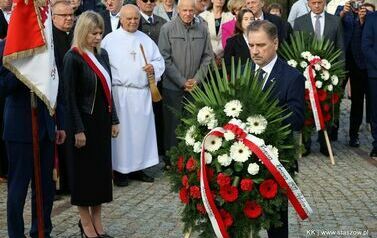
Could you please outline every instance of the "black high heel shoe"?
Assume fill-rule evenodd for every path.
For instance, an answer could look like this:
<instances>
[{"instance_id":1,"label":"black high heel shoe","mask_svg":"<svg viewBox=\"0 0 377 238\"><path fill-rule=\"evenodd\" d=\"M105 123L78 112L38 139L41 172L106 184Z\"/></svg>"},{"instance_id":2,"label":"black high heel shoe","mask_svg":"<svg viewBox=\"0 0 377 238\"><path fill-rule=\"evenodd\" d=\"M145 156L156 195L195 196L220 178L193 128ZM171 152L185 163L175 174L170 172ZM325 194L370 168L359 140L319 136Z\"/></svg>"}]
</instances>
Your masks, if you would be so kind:
<instances>
[{"instance_id":1,"label":"black high heel shoe","mask_svg":"<svg viewBox=\"0 0 377 238\"><path fill-rule=\"evenodd\" d=\"M113 237L105 233L103 234L99 234L96 229L94 225L94 227L95 231L99 238L113 238Z\"/></svg>"},{"instance_id":2,"label":"black high heel shoe","mask_svg":"<svg viewBox=\"0 0 377 238\"><path fill-rule=\"evenodd\" d=\"M86 235L82 225L81 220L79 220L78 225L80 229L81 235L82 238L101 238L101 236L89 237Z\"/></svg>"}]
</instances>

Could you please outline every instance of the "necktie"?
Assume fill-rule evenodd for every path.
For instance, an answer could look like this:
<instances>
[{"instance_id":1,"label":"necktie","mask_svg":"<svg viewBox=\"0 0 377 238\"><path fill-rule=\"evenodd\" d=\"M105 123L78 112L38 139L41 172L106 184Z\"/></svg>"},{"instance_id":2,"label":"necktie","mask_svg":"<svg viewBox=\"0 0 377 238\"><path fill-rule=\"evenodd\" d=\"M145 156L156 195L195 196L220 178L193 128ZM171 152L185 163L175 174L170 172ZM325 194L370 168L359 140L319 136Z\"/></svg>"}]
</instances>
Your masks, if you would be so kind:
<instances>
[{"instance_id":1,"label":"necktie","mask_svg":"<svg viewBox=\"0 0 377 238\"><path fill-rule=\"evenodd\" d=\"M149 16L148 21L150 24L153 24L153 19L154 18L150 17Z\"/></svg>"},{"instance_id":2,"label":"necktie","mask_svg":"<svg viewBox=\"0 0 377 238\"><path fill-rule=\"evenodd\" d=\"M260 67L257 71L258 76L258 80L261 85L262 83L262 87L264 83L264 77L265 71L261 68Z\"/></svg>"},{"instance_id":3,"label":"necktie","mask_svg":"<svg viewBox=\"0 0 377 238\"><path fill-rule=\"evenodd\" d=\"M314 32L317 39L321 39L321 26L320 19L321 15L315 15L316 20L315 21L315 25Z\"/></svg>"}]
</instances>

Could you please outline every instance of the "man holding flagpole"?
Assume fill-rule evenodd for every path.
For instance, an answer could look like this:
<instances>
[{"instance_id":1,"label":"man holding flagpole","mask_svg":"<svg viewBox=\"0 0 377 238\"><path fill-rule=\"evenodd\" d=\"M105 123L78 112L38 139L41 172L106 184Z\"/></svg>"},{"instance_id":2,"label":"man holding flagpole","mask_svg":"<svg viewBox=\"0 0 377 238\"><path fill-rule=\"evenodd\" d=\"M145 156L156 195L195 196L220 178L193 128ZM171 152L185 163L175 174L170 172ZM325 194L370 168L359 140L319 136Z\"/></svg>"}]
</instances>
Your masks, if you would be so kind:
<instances>
[{"instance_id":1,"label":"man holding flagpole","mask_svg":"<svg viewBox=\"0 0 377 238\"><path fill-rule=\"evenodd\" d=\"M4 116L4 132L3 137L5 141L9 162L7 212L8 234L10 238L16 238L25 237L24 230L23 210L30 180L32 191L32 223L30 231L30 237L49 237L52 229L51 216L54 194L54 184L52 176L54 157L54 143L60 144L64 142L65 135L62 118L63 114L58 97L59 81L55 64L52 40L52 27L50 10L45 1L38 0L30 1L18 1L12 13L12 18L9 25L6 43L0 45L1 54L4 60L4 66L0 63L0 93L6 97ZM37 100L32 100L31 93L38 96ZM31 101L36 101L36 107L31 108ZM56 116L57 125L54 119L55 107L57 111Z\"/></svg>"}]
</instances>

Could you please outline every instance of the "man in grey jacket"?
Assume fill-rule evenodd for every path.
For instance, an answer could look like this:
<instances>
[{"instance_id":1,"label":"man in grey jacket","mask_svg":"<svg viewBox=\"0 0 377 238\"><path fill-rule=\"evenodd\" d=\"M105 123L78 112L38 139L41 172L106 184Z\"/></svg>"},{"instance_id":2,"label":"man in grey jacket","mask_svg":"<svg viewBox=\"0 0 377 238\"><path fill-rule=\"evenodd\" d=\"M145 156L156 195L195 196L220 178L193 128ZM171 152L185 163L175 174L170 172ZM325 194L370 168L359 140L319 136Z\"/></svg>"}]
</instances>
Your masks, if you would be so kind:
<instances>
[{"instance_id":1,"label":"man in grey jacket","mask_svg":"<svg viewBox=\"0 0 377 238\"><path fill-rule=\"evenodd\" d=\"M164 126L164 142L166 151L177 144L177 140L175 130L179 123L179 119L176 115L182 112L183 106L183 97L193 90L196 85L206 78L208 66L213 58L213 55L208 31L205 25L194 20L194 0L180 0L178 4L178 17L167 23L161 29L159 40L159 47L161 54L164 58L166 67L162 84L163 88L164 112L165 117ZM166 169L170 164L169 159L165 159Z\"/></svg>"}]
</instances>

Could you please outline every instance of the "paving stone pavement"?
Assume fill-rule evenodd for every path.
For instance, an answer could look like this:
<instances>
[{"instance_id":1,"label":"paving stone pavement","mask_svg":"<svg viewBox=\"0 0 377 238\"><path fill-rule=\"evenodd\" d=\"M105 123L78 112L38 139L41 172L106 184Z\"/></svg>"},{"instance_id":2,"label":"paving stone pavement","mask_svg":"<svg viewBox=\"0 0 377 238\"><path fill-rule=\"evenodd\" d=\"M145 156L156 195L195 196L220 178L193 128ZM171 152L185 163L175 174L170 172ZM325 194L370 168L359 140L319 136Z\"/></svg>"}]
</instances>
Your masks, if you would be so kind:
<instances>
[{"instance_id":1,"label":"paving stone pavement","mask_svg":"<svg viewBox=\"0 0 377 238\"><path fill-rule=\"evenodd\" d=\"M300 171L297 177L297 183L314 211L313 215L307 221L301 221L290 206L289 211L290 237L377 237L377 162L367 157L372 147L370 133L364 123L360 132L361 147L357 149L348 147L348 128L349 100L343 100L341 128L338 141L333 143L335 154L336 165L332 166L328 158L320 155L318 144L313 143L312 154L299 160ZM129 186L124 188L114 187L114 202L104 205L103 219L108 233L118 238L177 238L183 237L182 231L183 225L179 218L182 207L177 194L170 192L170 187L168 179L161 171L161 163L148 171L157 178L153 184L132 181ZM78 219L77 209L70 205L69 197L65 197L55 202L52 216L53 226L52 236L61 238L80 237L79 230L77 225ZM0 238L7 237L6 218L6 184L2 183L0 187ZM28 232L30 221L30 193L25 208L25 233ZM266 232L261 230L261 237L267 237ZM194 233L191 237L198 237Z\"/></svg>"}]
</instances>

